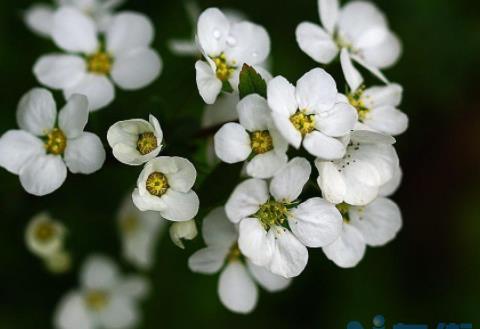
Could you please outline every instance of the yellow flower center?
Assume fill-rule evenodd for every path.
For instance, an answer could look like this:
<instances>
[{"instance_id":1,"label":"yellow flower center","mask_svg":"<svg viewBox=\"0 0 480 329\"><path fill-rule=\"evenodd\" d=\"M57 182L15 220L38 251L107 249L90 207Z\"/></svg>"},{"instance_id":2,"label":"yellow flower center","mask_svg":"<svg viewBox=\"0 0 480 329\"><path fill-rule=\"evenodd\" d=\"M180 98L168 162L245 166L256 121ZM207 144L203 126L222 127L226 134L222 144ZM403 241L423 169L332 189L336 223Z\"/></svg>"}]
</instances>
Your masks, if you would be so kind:
<instances>
[{"instance_id":1,"label":"yellow flower center","mask_svg":"<svg viewBox=\"0 0 480 329\"><path fill-rule=\"evenodd\" d=\"M139 220L136 216L132 215L126 217L121 221L120 226L121 230L126 234L130 234L136 231L139 225Z\"/></svg>"},{"instance_id":2,"label":"yellow flower center","mask_svg":"<svg viewBox=\"0 0 480 329\"><path fill-rule=\"evenodd\" d=\"M156 149L158 145L156 136L155 136L153 132L145 132L141 134L140 134L138 138L137 145L137 150L143 155L145 155L151 152Z\"/></svg>"},{"instance_id":3,"label":"yellow flower center","mask_svg":"<svg viewBox=\"0 0 480 329\"><path fill-rule=\"evenodd\" d=\"M358 113L358 117L360 122L364 122L370 110L366 106L362 99L362 95L365 89L365 87L363 86L353 93L350 93L348 96L349 103L356 109Z\"/></svg>"},{"instance_id":4,"label":"yellow flower center","mask_svg":"<svg viewBox=\"0 0 480 329\"><path fill-rule=\"evenodd\" d=\"M90 290L85 296L85 302L88 308L94 311L99 311L105 308L108 303L108 295L104 291L96 290Z\"/></svg>"},{"instance_id":5,"label":"yellow flower center","mask_svg":"<svg viewBox=\"0 0 480 329\"><path fill-rule=\"evenodd\" d=\"M47 242L53 238L57 235L57 229L55 225L51 222L43 222L37 224L34 230L34 233L35 239L44 243Z\"/></svg>"},{"instance_id":6,"label":"yellow flower center","mask_svg":"<svg viewBox=\"0 0 480 329\"><path fill-rule=\"evenodd\" d=\"M67 139L63 131L57 128L54 128L48 132L45 147L48 153L56 155L60 155L63 154L66 148L67 144Z\"/></svg>"},{"instance_id":7,"label":"yellow flower center","mask_svg":"<svg viewBox=\"0 0 480 329\"><path fill-rule=\"evenodd\" d=\"M212 59L216 66L216 75L218 79L222 81L226 81L231 77L235 70L235 67L231 66L228 64L224 53L223 53L218 56L213 58Z\"/></svg>"},{"instance_id":8,"label":"yellow flower center","mask_svg":"<svg viewBox=\"0 0 480 329\"><path fill-rule=\"evenodd\" d=\"M259 207L261 208L257 211L256 216L261 222L265 229L267 229L275 225L281 225L287 218L288 210L287 206L283 203L274 200L270 200Z\"/></svg>"},{"instance_id":9,"label":"yellow flower center","mask_svg":"<svg viewBox=\"0 0 480 329\"><path fill-rule=\"evenodd\" d=\"M315 128L315 119L314 115L309 115L307 114L303 111L297 110L297 112L291 116L290 115L290 120L296 129L304 136L312 132Z\"/></svg>"},{"instance_id":10,"label":"yellow flower center","mask_svg":"<svg viewBox=\"0 0 480 329\"><path fill-rule=\"evenodd\" d=\"M102 51L98 51L98 52L92 55L87 57L87 70L92 73L100 75L108 75L111 71L113 59L108 53Z\"/></svg>"},{"instance_id":11,"label":"yellow flower center","mask_svg":"<svg viewBox=\"0 0 480 329\"><path fill-rule=\"evenodd\" d=\"M250 135L251 145L252 151L256 154L262 154L267 152L273 149L273 141L271 136L267 129L264 131L256 131L251 133Z\"/></svg>"},{"instance_id":12,"label":"yellow flower center","mask_svg":"<svg viewBox=\"0 0 480 329\"><path fill-rule=\"evenodd\" d=\"M163 174L159 172L152 172L147 179L146 184L146 188L148 192L152 195L160 197L161 196L166 193L169 187L167 177Z\"/></svg>"}]
</instances>

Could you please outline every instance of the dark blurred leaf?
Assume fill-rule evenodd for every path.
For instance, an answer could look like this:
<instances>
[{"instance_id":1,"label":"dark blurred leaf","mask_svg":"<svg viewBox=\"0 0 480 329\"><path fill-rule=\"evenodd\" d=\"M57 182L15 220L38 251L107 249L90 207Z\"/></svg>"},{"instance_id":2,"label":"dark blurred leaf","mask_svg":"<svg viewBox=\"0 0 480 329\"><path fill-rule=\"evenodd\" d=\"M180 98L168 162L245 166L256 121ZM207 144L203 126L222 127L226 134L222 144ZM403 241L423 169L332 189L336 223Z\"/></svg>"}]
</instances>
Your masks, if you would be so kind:
<instances>
[{"instance_id":1,"label":"dark blurred leaf","mask_svg":"<svg viewBox=\"0 0 480 329\"><path fill-rule=\"evenodd\" d=\"M240 73L239 91L241 99L248 95L253 94L258 94L261 96L266 98L266 82L256 70L252 67L246 64L244 64Z\"/></svg>"}]
</instances>

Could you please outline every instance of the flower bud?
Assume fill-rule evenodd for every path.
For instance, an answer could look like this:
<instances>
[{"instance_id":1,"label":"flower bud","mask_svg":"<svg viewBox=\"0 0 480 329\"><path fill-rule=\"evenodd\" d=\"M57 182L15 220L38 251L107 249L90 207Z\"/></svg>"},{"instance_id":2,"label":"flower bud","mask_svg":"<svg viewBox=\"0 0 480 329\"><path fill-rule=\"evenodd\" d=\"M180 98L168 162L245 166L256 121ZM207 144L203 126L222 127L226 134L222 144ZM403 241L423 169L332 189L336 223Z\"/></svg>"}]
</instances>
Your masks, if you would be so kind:
<instances>
[{"instance_id":1,"label":"flower bud","mask_svg":"<svg viewBox=\"0 0 480 329\"><path fill-rule=\"evenodd\" d=\"M191 220L182 222L176 222L171 225L169 231L172 242L180 248L184 249L185 247L182 241L183 239L190 240L194 239L197 235L197 229L196 225L195 220Z\"/></svg>"}]
</instances>

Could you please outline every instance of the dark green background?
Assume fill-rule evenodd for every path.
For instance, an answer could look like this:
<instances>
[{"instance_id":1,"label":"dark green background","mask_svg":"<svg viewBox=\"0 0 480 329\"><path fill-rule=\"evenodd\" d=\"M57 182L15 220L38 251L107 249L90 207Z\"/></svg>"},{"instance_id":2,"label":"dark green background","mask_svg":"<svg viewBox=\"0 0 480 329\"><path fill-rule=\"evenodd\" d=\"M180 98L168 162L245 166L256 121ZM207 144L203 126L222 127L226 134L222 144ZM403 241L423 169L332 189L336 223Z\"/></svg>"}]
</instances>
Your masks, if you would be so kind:
<instances>
[{"instance_id":1,"label":"dark green background","mask_svg":"<svg viewBox=\"0 0 480 329\"><path fill-rule=\"evenodd\" d=\"M287 291L276 294L261 293L258 308L249 316L239 316L226 311L219 302L216 292L217 278L189 273L186 263L187 257L202 244L199 238L185 252L177 248L165 237L158 245L156 265L150 276L155 291L144 305L144 328L344 328L349 320L360 320L369 328L374 314L384 314L389 328L395 322L425 322L434 328L438 321L473 322L475 327L480 325L480 188L480 136L479 65L480 43L480 2L469 0L384 0L375 2L387 13L392 27L403 40L404 54L398 65L387 72L388 77L406 87L402 108L411 118L410 128L397 144L405 175L403 185L395 197L404 212L404 228L396 240L387 247L369 250L359 266L349 270L339 269L326 259L320 250L311 250L309 266ZM121 261L115 222L115 214L120 201L132 188L140 169L128 167L116 162L109 153L107 162L101 171L91 176L70 175L64 185L52 195L40 198L27 195L22 189L16 176L0 169L0 329L49 329L55 304L67 290L77 285L76 271L86 255L95 252L105 253ZM164 58L164 71L158 80L147 88L134 92L120 92L111 106L91 116L87 129L98 133L105 142L105 130L117 120L154 114L160 119L168 144L164 154L185 156L196 161L202 179L206 173L196 150L205 141L198 137L198 124L203 106L195 86L194 59L172 57L165 45L169 38L189 35L191 29L180 1L131 0L124 7L142 12L150 16L155 24L157 33L154 46ZM31 72L32 65L39 56L55 49L51 42L36 36L25 28L20 18L21 12L34 2L25 0L1 1L0 6L0 133L16 127L15 116L16 105L22 95L37 84ZM304 19L318 22L316 0L277 1L271 0L200 1L202 8L213 6L237 8L268 29L272 40L273 72L295 80L316 64L298 49L294 36L295 26ZM63 220L69 230L68 247L74 255L75 264L71 273L61 276L52 276L44 270L41 262L27 251L22 237L30 216L47 209L56 217ZM206 209L227 199L236 169L219 169L220 174L197 188ZM333 64L330 72L338 74L338 64ZM122 262L124 271L133 270ZM62 105L63 101L57 92L57 101Z\"/></svg>"}]
</instances>

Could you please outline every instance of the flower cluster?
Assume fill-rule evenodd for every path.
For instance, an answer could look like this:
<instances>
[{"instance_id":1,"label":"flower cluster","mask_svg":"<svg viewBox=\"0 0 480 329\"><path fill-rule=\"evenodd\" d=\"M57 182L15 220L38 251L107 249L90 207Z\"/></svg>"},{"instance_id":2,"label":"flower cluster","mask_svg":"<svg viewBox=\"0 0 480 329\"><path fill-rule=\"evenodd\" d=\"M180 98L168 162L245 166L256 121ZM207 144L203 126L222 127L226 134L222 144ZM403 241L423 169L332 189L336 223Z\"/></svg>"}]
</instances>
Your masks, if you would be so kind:
<instances>
[{"instance_id":1,"label":"flower cluster","mask_svg":"<svg viewBox=\"0 0 480 329\"><path fill-rule=\"evenodd\" d=\"M301 50L323 67L311 68L295 81L269 72L270 38L265 27L249 21L241 13L210 8L201 12L189 6L190 17L197 21L192 40L170 40L171 50L180 55L197 55L201 57L194 65L198 93L206 104L201 124L209 164L214 167L219 161L228 164L243 163L229 195L221 195L218 202L200 209L196 167L188 158L164 154L176 147L172 145L166 150L160 116L151 114L148 119L136 118L115 122L104 134L115 158L130 168L142 166L134 189L122 202L116 218L124 258L137 269L147 271L154 266L156 243L168 224L171 241L184 250L185 241L197 237L197 215L204 216L200 231L206 246L189 257L188 266L193 272L208 274L220 273L218 288L219 300L233 312L250 313L258 302L258 285L271 293L285 289L308 265L309 249L321 248L326 257L339 267L352 268L362 260L367 246L381 246L394 239L403 224L400 209L390 198L400 184L402 174L394 145L395 138L408 128L408 117L398 109L402 99L402 86L390 82L382 71L396 63L401 53L401 42L390 29L383 13L370 2L355 0L341 7L337 0L318 0L321 26L308 22L301 22L296 29L296 39ZM62 93L67 103L58 112L52 91L35 87L22 97L17 108L18 129L7 131L0 139L0 166L18 176L25 191L38 197L52 193L64 184L68 172L91 174L101 169L106 159L106 153L100 137L85 131L91 112L107 107L114 101L116 86L123 90L136 90L151 84L162 71L162 61L154 47L154 25L145 15L129 11L115 12L122 0L57 0L53 6L34 6L25 13L25 22L35 31L53 41L60 51L40 57L33 67L33 74L42 85ZM62 329L85 328L131 328L140 321L138 304L149 292L147 281L138 275L123 277L113 262L104 256L93 256L86 260L80 274L80 288L69 293L61 300L55 315L55 326ZM53 272L62 272L70 266L70 258L63 246L65 227L45 214L33 218L27 229L26 240L28 248L42 259ZM344 76L335 78L327 72L327 67L338 56ZM348 90L340 93L338 85L345 82ZM365 80L359 68L373 74ZM373 79L379 80L378 85L366 85Z\"/></svg>"}]
</instances>

